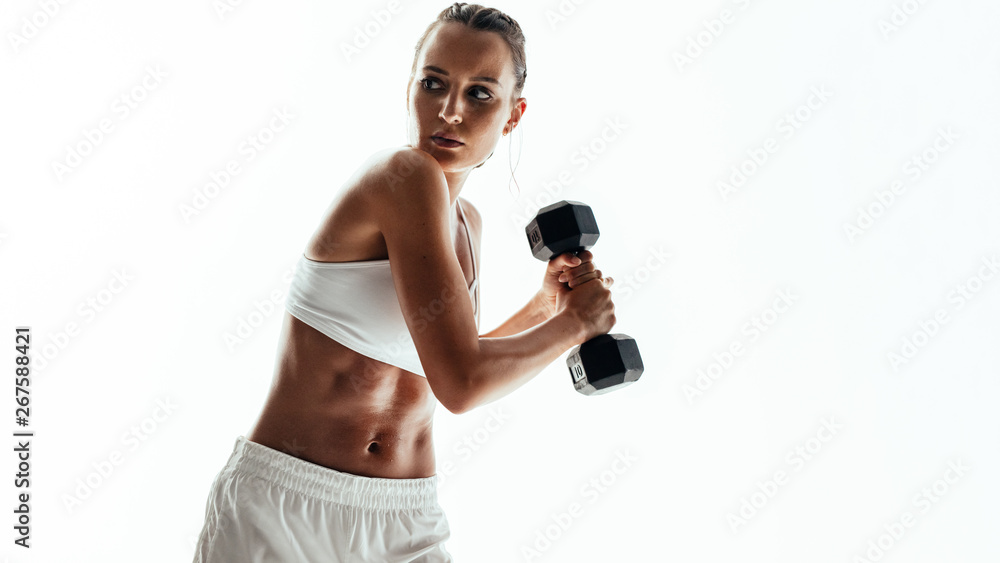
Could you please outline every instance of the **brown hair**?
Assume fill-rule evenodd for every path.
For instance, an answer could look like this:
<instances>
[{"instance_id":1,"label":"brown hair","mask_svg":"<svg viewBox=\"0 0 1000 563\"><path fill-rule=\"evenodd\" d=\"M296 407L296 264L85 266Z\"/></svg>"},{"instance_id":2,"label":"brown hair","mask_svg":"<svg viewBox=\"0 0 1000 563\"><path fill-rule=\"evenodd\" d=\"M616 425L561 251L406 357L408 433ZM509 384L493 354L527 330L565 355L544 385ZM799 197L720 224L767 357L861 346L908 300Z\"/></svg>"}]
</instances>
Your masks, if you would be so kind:
<instances>
[{"instance_id":1,"label":"brown hair","mask_svg":"<svg viewBox=\"0 0 1000 563\"><path fill-rule=\"evenodd\" d=\"M478 4L469 4L462 2L456 2L439 13L437 19L429 25L416 44L414 58L410 78L411 83L416 71L417 60L422 47L429 33L440 24L451 22L461 23L475 30L490 31L498 33L507 43L511 50L515 77L515 86L511 99L512 103L520 97L526 79L525 38L519 24L512 18L506 14L494 8L488 8Z\"/></svg>"}]
</instances>

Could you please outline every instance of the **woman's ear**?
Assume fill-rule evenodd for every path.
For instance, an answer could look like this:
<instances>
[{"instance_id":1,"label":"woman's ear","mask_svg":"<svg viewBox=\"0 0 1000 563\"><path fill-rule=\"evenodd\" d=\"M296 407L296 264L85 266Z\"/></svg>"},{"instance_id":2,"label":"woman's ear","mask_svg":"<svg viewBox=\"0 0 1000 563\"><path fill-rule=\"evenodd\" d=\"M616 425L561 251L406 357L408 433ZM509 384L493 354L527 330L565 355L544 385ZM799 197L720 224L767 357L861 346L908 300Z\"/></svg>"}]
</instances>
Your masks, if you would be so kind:
<instances>
[{"instance_id":1,"label":"woman's ear","mask_svg":"<svg viewBox=\"0 0 1000 563\"><path fill-rule=\"evenodd\" d=\"M516 117L516 121L519 121L523 116L526 110L526 98L521 97L517 100L514 105L514 109L511 113Z\"/></svg>"},{"instance_id":2,"label":"woman's ear","mask_svg":"<svg viewBox=\"0 0 1000 563\"><path fill-rule=\"evenodd\" d=\"M519 98L514 104L511 113L511 119L507 123L510 127L508 134L512 132L519 122L523 115L526 109L526 98Z\"/></svg>"}]
</instances>

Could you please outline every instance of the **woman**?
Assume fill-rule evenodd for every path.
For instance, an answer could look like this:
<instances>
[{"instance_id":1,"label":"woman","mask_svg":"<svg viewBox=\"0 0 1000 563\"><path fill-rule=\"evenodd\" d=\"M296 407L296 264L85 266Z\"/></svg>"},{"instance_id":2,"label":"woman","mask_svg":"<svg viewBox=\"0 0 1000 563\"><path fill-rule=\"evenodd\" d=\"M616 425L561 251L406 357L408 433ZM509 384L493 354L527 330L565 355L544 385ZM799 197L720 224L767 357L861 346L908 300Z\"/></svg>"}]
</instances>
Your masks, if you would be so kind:
<instances>
[{"instance_id":1,"label":"woman","mask_svg":"<svg viewBox=\"0 0 1000 563\"><path fill-rule=\"evenodd\" d=\"M437 499L431 424L437 401L453 413L462 413L511 393L576 344L609 331L615 322L609 288L614 280L602 278L589 252L562 255L549 262L540 291L521 309L492 332L478 334L480 213L458 196L471 171L486 162L500 137L515 129L527 106L520 93L525 79L524 38L517 23L499 11L458 2L440 13L418 42L407 91L409 145L375 153L344 185L302 255L288 295L273 383L259 418L247 437L238 437L231 457L212 485L195 561L452 561L444 546L450 527Z\"/></svg>"}]
</instances>

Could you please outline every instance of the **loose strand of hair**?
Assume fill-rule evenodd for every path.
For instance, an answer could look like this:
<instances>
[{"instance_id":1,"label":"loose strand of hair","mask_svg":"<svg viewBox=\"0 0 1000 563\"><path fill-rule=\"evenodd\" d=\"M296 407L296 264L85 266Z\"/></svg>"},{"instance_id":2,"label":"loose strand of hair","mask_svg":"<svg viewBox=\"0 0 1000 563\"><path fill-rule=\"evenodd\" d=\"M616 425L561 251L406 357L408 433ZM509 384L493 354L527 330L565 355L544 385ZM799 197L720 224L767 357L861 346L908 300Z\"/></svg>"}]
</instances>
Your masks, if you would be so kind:
<instances>
[{"instance_id":1,"label":"loose strand of hair","mask_svg":"<svg viewBox=\"0 0 1000 563\"><path fill-rule=\"evenodd\" d=\"M512 179L518 190L518 195L514 195L516 200L519 195L520 189L514 176L514 170L519 164L521 156L521 151L523 148L523 123L519 123L517 128L520 132L519 135L519 147L517 163L510 168L511 172L511 178L508 183L508 190L510 194L510 184ZM508 149L508 162L510 167L511 152L510 146L512 143L513 133L510 134L511 138Z\"/></svg>"}]
</instances>

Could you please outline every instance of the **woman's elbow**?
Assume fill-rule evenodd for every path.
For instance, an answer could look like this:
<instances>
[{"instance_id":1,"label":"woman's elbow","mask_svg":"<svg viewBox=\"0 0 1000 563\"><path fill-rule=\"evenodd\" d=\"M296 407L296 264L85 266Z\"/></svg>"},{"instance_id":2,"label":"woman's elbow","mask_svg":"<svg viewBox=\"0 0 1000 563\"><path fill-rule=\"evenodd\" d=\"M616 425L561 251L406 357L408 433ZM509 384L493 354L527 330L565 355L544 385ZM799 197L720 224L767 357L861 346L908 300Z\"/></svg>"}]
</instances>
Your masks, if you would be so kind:
<instances>
[{"instance_id":1,"label":"woman's elbow","mask_svg":"<svg viewBox=\"0 0 1000 563\"><path fill-rule=\"evenodd\" d=\"M428 378L431 388L439 402L450 412L454 414L462 414L475 408L476 404L472 383L474 379L466 373L450 374L444 377Z\"/></svg>"},{"instance_id":2,"label":"woman's elbow","mask_svg":"<svg viewBox=\"0 0 1000 563\"><path fill-rule=\"evenodd\" d=\"M466 398L458 396L445 396L441 394L436 394L438 401L450 412L457 415L466 413L474 407L471 401Z\"/></svg>"},{"instance_id":3,"label":"woman's elbow","mask_svg":"<svg viewBox=\"0 0 1000 563\"><path fill-rule=\"evenodd\" d=\"M450 412L457 415L463 414L471 410L471 406L466 402L460 402L450 401L446 403L442 401L442 405Z\"/></svg>"}]
</instances>

